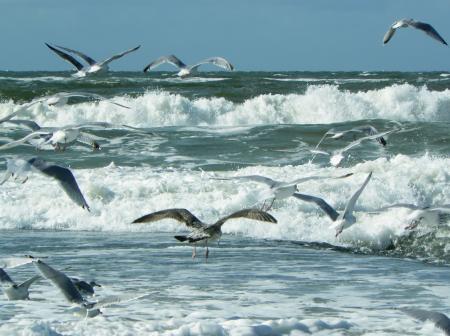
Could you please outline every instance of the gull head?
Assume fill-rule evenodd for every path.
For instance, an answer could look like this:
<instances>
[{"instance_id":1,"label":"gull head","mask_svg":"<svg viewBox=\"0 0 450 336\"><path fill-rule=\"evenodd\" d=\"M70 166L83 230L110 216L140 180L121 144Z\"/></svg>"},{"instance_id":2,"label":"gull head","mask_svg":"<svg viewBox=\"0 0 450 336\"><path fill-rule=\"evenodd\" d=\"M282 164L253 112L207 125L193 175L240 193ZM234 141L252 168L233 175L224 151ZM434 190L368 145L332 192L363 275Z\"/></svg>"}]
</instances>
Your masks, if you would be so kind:
<instances>
[{"instance_id":1,"label":"gull head","mask_svg":"<svg viewBox=\"0 0 450 336\"><path fill-rule=\"evenodd\" d=\"M93 140L92 145L93 150L101 150L100 144L98 142L94 141Z\"/></svg>"},{"instance_id":2,"label":"gull head","mask_svg":"<svg viewBox=\"0 0 450 336\"><path fill-rule=\"evenodd\" d=\"M337 219L332 226L333 229L334 227L336 234L335 232L335 237L337 237L341 234L345 227L345 219Z\"/></svg>"}]
</instances>

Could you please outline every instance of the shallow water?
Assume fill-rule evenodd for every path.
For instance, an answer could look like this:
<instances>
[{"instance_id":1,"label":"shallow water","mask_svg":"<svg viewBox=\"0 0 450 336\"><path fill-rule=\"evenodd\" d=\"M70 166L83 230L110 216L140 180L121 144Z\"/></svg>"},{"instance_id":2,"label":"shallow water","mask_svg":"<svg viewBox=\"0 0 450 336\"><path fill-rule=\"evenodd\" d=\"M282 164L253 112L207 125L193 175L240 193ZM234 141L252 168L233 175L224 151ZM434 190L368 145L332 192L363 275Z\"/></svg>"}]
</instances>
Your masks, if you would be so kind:
<instances>
[{"instance_id":1,"label":"shallow water","mask_svg":"<svg viewBox=\"0 0 450 336\"><path fill-rule=\"evenodd\" d=\"M105 333L112 334L221 335L393 335L437 334L431 323L419 323L394 308L413 307L449 313L448 293L450 234L448 222L438 226L424 220L413 233L405 229L410 220L410 211L402 208L375 214L374 210L397 202L424 205L449 204L450 76L440 73L268 73L207 73L183 81L167 73L118 73L82 80L69 78L67 73L28 73L0 72L0 119L35 97L62 91L90 91L130 107L126 110L110 103L75 99L62 108L36 104L19 118L36 120L41 126L67 125L99 120L138 128L88 129L101 145L100 152L83 145L70 146L63 152L36 149L26 145L2 151L1 158L37 156L71 168L92 210L90 214L72 203L55 181L35 173L24 185L10 180L0 187L0 257L29 253L48 256L47 263L74 275L95 279L106 285L98 294L149 295L144 298L104 309L104 315L87 321L73 315L63 297L44 280L31 289L38 302L2 302L0 334L44 335ZM339 210L372 170L373 177L356 205L357 223L336 238L329 219L316 207L293 198L276 201L270 213L278 219L277 225L237 219L224 224L220 246L212 246L209 263L204 262L201 248L196 262L191 260L191 248L172 239L174 232L184 232L184 226L170 220L141 225L129 224L134 219L152 211L176 207L186 208L209 223L238 210L260 204L268 189L258 183L216 178L258 174L285 181L315 174L339 176L354 173L346 179L307 182L299 185L299 191L321 196ZM370 123L382 132L399 126L406 131L390 134L385 148L372 141L351 150L338 169L329 165L329 156L312 156L310 151L329 128L345 129ZM5 123L0 131L0 144L25 136L29 131ZM320 148L331 152L347 145L353 136L337 140L327 139ZM23 279L35 273L31 265L10 270L12 278ZM0 170L5 170L5 161L0 159Z\"/></svg>"}]
</instances>

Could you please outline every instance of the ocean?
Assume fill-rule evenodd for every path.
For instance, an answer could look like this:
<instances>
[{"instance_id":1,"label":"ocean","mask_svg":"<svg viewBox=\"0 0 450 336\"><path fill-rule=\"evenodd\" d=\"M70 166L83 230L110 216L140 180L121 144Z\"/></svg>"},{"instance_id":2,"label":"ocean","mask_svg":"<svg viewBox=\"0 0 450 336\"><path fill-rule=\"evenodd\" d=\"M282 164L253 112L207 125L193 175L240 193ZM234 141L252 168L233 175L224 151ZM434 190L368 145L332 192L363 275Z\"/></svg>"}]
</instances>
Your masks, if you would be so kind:
<instances>
[{"instance_id":1,"label":"ocean","mask_svg":"<svg viewBox=\"0 0 450 336\"><path fill-rule=\"evenodd\" d=\"M40 157L55 164L70 167L90 207L89 213L72 202L55 180L34 172L24 184L9 180L0 186L0 258L29 254L44 257L45 262L71 276L99 281L98 299L110 295L143 297L104 308L101 316L87 319L76 315L59 291L44 279L31 286L30 301L0 301L0 335L435 335L440 332L429 322L418 322L398 309L417 308L450 314L450 223L447 218L439 224L423 219L414 231L406 229L411 220L411 209L397 208L379 212L375 210L400 202L432 207L450 204L450 73L353 72L206 72L181 80L172 73L113 72L81 79L72 78L68 72L4 72L0 73L0 119L33 99L54 93L80 91L103 95L108 99L100 101L72 97L64 107L35 104L15 118L35 120L40 126L61 126L91 122L110 122L115 127L86 129L102 147L98 151L79 143L62 151L39 149L26 144L0 151L0 175L6 168L6 159ZM299 192L322 197L340 212L371 171L373 176L355 205L356 223L336 238L331 220L316 206L291 197L275 201L270 212L278 221L277 225L242 219L231 220L222 226L223 235L219 243L210 244L210 256L206 262L202 245L197 246L197 259L191 259L192 247L172 238L187 228L171 219L145 224L130 224L134 219L151 212L169 208L185 208L209 224L240 209L261 206L268 187L256 182L231 179L236 176L261 175L284 182L311 175L351 176L341 179L311 180L298 185ZM343 130L370 124L379 131L400 130L386 135L386 147L369 140L349 150L339 167L332 167L329 155L313 155L312 150L329 129ZM4 122L0 129L0 145L25 137L30 131ZM331 152L344 147L362 135L355 133L339 139L326 138L319 149ZM18 282L36 274L34 266L26 265L6 271ZM126 109L110 103L114 102L131 107Z\"/></svg>"}]
</instances>

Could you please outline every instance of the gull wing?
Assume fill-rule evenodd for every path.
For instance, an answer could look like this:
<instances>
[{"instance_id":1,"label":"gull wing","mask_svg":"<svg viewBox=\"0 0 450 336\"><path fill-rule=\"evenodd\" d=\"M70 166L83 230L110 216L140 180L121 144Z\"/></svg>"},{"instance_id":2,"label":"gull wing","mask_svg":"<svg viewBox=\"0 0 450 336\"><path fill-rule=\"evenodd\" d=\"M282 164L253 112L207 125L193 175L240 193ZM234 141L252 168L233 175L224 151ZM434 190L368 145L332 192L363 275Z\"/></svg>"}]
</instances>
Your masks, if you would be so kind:
<instances>
[{"instance_id":1,"label":"gull wing","mask_svg":"<svg viewBox=\"0 0 450 336\"><path fill-rule=\"evenodd\" d=\"M214 226L221 226L227 221L231 219L238 218L246 218L261 221L273 223L277 223L277 221L273 216L266 212L261 210L255 209L251 208L253 209L244 209L236 212L228 216L221 219L214 224Z\"/></svg>"},{"instance_id":2,"label":"gull wing","mask_svg":"<svg viewBox=\"0 0 450 336\"><path fill-rule=\"evenodd\" d=\"M97 302L94 303L93 307L96 308L101 308L132 301L140 299L148 296L151 294L143 294L139 295L133 294L129 294L127 295L112 295L100 298Z\"/></svg>"},{"instance_id":3,"label":"gull wing","mask_svg":"<svg viewBox=\"0 0 450 336\"><path fill-rule=\"evenodd\" d=\"M38 131L31 133L24 137L20 139L0 146L0 150L9 149L9 148L13 148L22 144L23 144L29 140L40 136L42 135L46 135L50 134L49 132L41 131Z\"/></svg>"},{"instance_id":4,"label":"gull wing","mask_svg":"<svg viewBox=\"0 0 450 336\"><path fill-rule=\"evenodd\" d=\"M119 54L114 55L111 57L99 63L100 66L102 66L110 63L111 62L124 56L139 49L140 47L140 45L138 46L123 52Z\"/></svg>"},{"instance_id":5,"label":"gull wing","mask_svg":"<svg viewBox=\"0 0 450 336\"><path fill-rule=\"evenodd\" d=\"M217 66L226 70L232 71L234 70L234 66L224 58L222 57L212 57L203 60L189 67L190 71L191 70L195 69L204 64L213 64Z\"/></svg>"},{"instance_id":6,"label":"gull wing","mask_svg":"<svg viewBox=\"0 0 450 336\"><path fill-rule=\"evenodd\" d=\"M447 45L446 41L442 38L439 34L430 24L417 21L411 21L410 20L409 25L415 28L423 31L428 35L434 39L445 45Z\"/></svg>"},{"instance_id":7,"label":"gull wing","mask_svg":"<svg viewBox=\"0 0 450 336\"><path fill-rule=\"evenodd\" d=\"M15 283L5 271L1 268L0 269L0 283L3 284L15 285Z\"/></svg>"},{"instance_id":8,"label":"gull wing","mask_svg":"<svg viewBox=\"0 0 450 336\"><path fill-rule=\"evenodd\" d=\"M210 179L223 180L235 180L233 179L247 180L265 184L269 186L269 187L273 187L280 182L270 179L270 178L258 175L247 175L245 176L236 176L228 178L212 178Z\"/></svg>"},{"instance_id":9,"label":"gull wing","mask_svg":"<svg viewBox=\"0 0 450 336\"><path fill-rule=\"evenodd\" d=\"M397 130L390 130L388 131L387 131L366 136L358 139L352 142L348 145L342 149L335 152L336 153L341 153L345 152L354 147L360 144L364 141L369 140L380 138L393 132Z\"/></svg>"},{"instance_id":10,"label":"gull wing","mask_svg":"<svg viewBox=\"0 0 450 336\"><path fill-rule=\"evenodd\" d=\"M8 120L4 122L20 126L24 126L32 130L33 131L37 131L41 129L41 127L35 122L31 120L24 120L19 119L15 119L11 120Z\"/></svg>"},{"instance_id":11,"label":"gull wing","mask_svg":"<svg viewBox=\"0 0 450 336\"><path fill-rule=\"evenodd\" d=\"M389 42L394 35L396 31L396 28L392 28L394 27L392 25L387 32L385 34L383 38L383 44L385 44Z\"/></svg>"},{"instance_id":12,"label":"gull wing","mask_svg":"<svg viewBox=\"0 0 450 336\"><path fill-rule=\"evenodd\" d=\"M54 164L50 164L39 158L33 158L27 161L33 168L45 175L53 178L57 180L62 188L71 200L86 210L90 211L89 207L83 196L74 176L70 170L66 168Z\"/></svg>"},{"instance_id":13,"label":"gull wing","mask_svg":"<svg viewBox=\"0 0 450 336\"><path fill-rule=\"evenodd\" d=\"M365 188L371 178L372 174L372 172L370 172L362 185L352 196L347 203L343 215L344 218L352 214L355 205L362 192Z\"/></svg>"},{"instance_id":14,"label":"gull wing","mask_svg":"<svg viewBox=\"0 0 450 336\"><path fill-rule=\"evenodd\" d=\"M10 257L8 258L0 259L0 268L13 268L21 266L27 264L31 263L33 260L33 258L27 257Z\"/></svg>"},{"instance_id":15,"label":"gull wing","mask_svg":"<svg viewBox=\"0 0 450 336\"><path fill-rule=\"evenodd\" d=\"M179 208L175 208L171 209L167 209L151 213L141 217L133 221L132 223L141 223L152 222L168 218L184 223L186 226L196 228L204 228L204 224L188 210Z\"/></svg>"},{"instance_id":16,"label":"gull wing","mask_svg":"<svg viewBox=\"0 0 450 336\"><path fill-rule=\"evenodd\" d=\"M180 69L186 68L187 66L178 58L174 55L169 55L167 56L162 56L159 58L155 60L146 66L143 71L146 72L153 69L158 66L165 63L168 63L173 65Z\"/></svg>"},{"instance_id":17,"label":"gull wing","mask_svg":"<svg viewBox=\"0 0 450 336\"><path fill-rule=\"evenodd\" d=\"M29 279L20 284L18 287L25 288L28 290L31 285L36 281L41 279L42 277L39 275L35 275L37 276L32 277Z\"/></svg>"},{"instance_id":18,"label":"gull wing","mask_svg":"<svg viewBox=\"0 0 450 336\"><path fill-rule=\"evenodd\" d=\"M67 97L67 98L74 97L94 98L94 99L107 102L118 106L123 108L130 109L130 107L111 101L107 98L101 95L93 93L85 92L62 92L57 95L61 95Z\"/></svg>"},{"instance_id":19,"label":"gull wing","mask_svg":"<svg viewBox=\"0 0 450 336\"><path fill-rule=\"evenodd\" d=\"M47 46L49 48L59 56L66 61L70 63L79 71L83 69L83 65L70 55L59 50L46 43L45 43Z\"/></svg>"},{"instance_id":20,"label":"gull wing","mask_svg":"<svg viewBox=\"0 0 450 336\"><path fill-rule=\"evenodd\" d=\"M42 99L38 99L23 105L23 106L20 107L15 111L4 117L0 119L0 123L2 123L11 119L18 114L24 111L28 108L35 104L36 104L42 101Z\"/></svg>"},{"instance_id":21,"label":"gull wing","mask_svg":"<svg viewBox=\"0 0 450 336\"><path fill-rule=\"evenodd\" d=\"M67 300L72 303L83 304L85 303L85 300L67 275L51 267L39 259L32 262L44 278L48 279L54 286L58 288Z\"/></svg>"},{"instance_id":22,"label":"gull wing","mask_svg":"<svg viewBox=\"0 0 450 336\"><path fill-rule=\"evenodd\" d=\"M339 217L339 213L323 199L315 196L304 194L298 193L294 193L293 196L299 199L307 202L314 203L320 207L330 218L333 221L337 221L335 220Z\"/></svg>"},{"instance_id":23,"label":"gull wing","mask_svg":"<svg viewBox=\"0 0 450 336\"><path fill-rule=\"evenodd\" d=\"M424 322L428 320L434 323L435 326L445 332L445 335L450 335L450 319L444 314L425 310L419 309L400 308L399 310L413 317L414 318Z\"/></svg>"},{"instance_id":24,"label":"gull wing","mask_svg":"<svg viewBox=\"0 0 450 336\"><path fill-rule=\"evenodd\" d=\"M97 63L95 60L83 53L82 52L67 48L61 46L55 45L58 48L66 51L77 55L86 61L91 66Z\"/></svg>"},{"instance_id":25,"label":"gull wing","mask_svg":"<svg viewBox=\"0 0 450 336\"><path fill-rule=\"evenodd\" d=\"M341 176L317 176L319 175L314 176L310 176L301 178L288 182L284 183L280 183L277 187L284 187L288 186L295 185L311 180L331 179L337 179L346 178L353 175L353 173L349 173Z\"/></svg>"}]
</instances>

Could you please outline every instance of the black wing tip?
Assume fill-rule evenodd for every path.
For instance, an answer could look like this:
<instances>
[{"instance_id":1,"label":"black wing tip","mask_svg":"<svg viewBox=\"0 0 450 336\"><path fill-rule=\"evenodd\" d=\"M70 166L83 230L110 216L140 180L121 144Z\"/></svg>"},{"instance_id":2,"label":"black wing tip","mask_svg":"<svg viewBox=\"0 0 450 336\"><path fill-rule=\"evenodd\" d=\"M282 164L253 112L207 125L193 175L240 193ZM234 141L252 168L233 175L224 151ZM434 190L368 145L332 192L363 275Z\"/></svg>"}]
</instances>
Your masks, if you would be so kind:
<instances>
[{"instance_id":1,"label":"black wing tip","mask_svg":"<svg viewBox=\"0 0 450 336\"><path fill-rule=\"evenodd\" d=\"M148 66L146 66L143 70L144 73L148 71L150 66L149 64Z\"/></svg>"},{"instance_id":2,"label":"black wing tip","mask_svg":"<svg viewBox=\"0 0 450 336\"><path fill-rule=\"evenodd\" d=\"M132 224L137 223L144 223L145 221L145 217L147 216L143 216L138 218L133 221L132 220Z\"/></svg>"},{"instance_id":3,"label":"black wing tip","mask_svg":"<svg viewBox=\"0 0 450 336\"><path fill-rule=\"evenodd\" d=\"M174 238L181 242L183 242L187 240L188 240L187 236L182 236L176 235L178 236L174 236Z\"/></svg>"}]
</instances>

